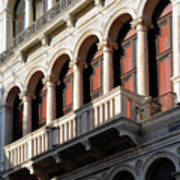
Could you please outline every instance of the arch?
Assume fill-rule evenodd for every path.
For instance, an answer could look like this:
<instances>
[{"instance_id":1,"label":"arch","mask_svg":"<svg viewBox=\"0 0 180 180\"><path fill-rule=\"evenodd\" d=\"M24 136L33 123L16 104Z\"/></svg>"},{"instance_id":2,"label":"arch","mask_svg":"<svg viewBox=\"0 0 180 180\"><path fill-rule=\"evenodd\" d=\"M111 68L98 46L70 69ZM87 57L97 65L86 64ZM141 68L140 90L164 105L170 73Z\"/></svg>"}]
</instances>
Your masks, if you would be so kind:
<instances>
[{"instance_id":1,"label":"arch","mask_svg":"<svg viewBox=\"0 0 180 180\"><path fill-rule=\"evenodd\" d=\"M109 39L114 42L116 41L117 36L118 32L120 29L123 23L127 21L127 19L136 19L136 14L134 10L132 9L127 8L123 8L123 9L118 10L112 14L104 26L104 31L103 29L104 34L103 39ZM120 28L115 31L115 35L111 35L113 34L112 29L113 25L118 26L120 26L118 27ZM113 24L116 22L118 24ZM120 22L117 21L120 20Z\"/></svg>"},{"instance_id":2,"label":"arch","mask_svg":"<svg viewBox=\"0 0 180 180\"><path fill-rule=\"evenodd\" d=\"M21 91L20 90L18 86L14 86L8 93L6 100L6 114L8 114L8 116L6 116L5 127L5 136L6 134L5 144L7 144L18 139L22 137L22 113L23 105L21 102L19 95Z\"/></svg>"},{"instance_id":3,"label":"arch","mask_svg":"<svg viewBox=\"0 0 180 180\"><path fill-rule=\"evenodd\" d=\"M56 87L56 117L58 118L72 111L73 95L73 69L74 68L70 67L70 59L68 55L66 54L62 54L56 61L52 69L52 74L56 76L54 77L58 77L59 82Z\"/></svg>"},{"instance_id":4,"label":"arch","mask_svg":"<svg viewBox=\"0 0 180 180\"><path fill-rule=\"evenodd\" d=\"M8 96L10 95L12 90L15 88L15 89L19 89L20 94L22 91L23 93L23 88L21 84L19 83L12 83L11 85L7 87L5 91L5 95L4 99L5 103L9 104L10 106L9 102L13 100L11 97Z\"/></svg>"},{"instance_id":5,"label":"arch","mask_svg":"<svg viewBox=\"0 0 180 180\"><path fill-rule=\"evenodd\" d=\"M75 42L74 51L74 56L77 60L79 57L80 48L82 47L82 45L85 41L87 39L92 36L96 37L99 41L100 43L102 39L102 32L100 30L96 29L91 29L89 30L88 30L80 35L80 39L79 37L76 43Z\"/></svg>"},{"instance_id":6,"label":"arch","mask_svg":"<svg viewBox=\"0 0 180 180\"><path fill-rule=\"evenodd\" d=\"M172 173L176 172L175 167L172 161L166 158L161 158L157 160L152 163L148 170L146 174L146 180L157 180L167 178L169 180L175 180L175 177L172 177Z\"/></svg>"},{"instance_id":7,"label":"arch","mask_svg":"<svg viewBox=\"0 0 180 180\"><path fill-rule=\"evenodd\" d=\"M27 91L34 97L32 103L32 131L33 131L45 125L46 121L46 86L43 85L43 81L44 73L41 71L35 71L30 77L29 82L28 80Z\"/></svg>"},{"instance_id":8,"label":"arch","mask_svg":"<svg viewBox=\"0 0 180 180\"><path fill-rule=\"evenodd\" d=\"M10 88L7 92L7 96L5 101L7 105L8 104L10 106L12 106L15 99L15 96L19 95L21 91L19 87L18 86L14 86Z\"/></svg>"},{"instance_id":9,"label":"arch","mask_svg":"<svg viewBox=\"0 0 180 180\"><path fill-rule=\"evenodd\" d=\"M29 90L30 83L30 81L34 75L38 72L43 73L41 74L45 77L46 76L46 72L45 69L42 68L42 66L35 66L37 67L33 67L32 70L31 68L28 74L26 75L25 80L25 86L24 84L25 90ZM33 89L30 88L32 90L31 94L32 92L33 94Z\"/></svg>"},{"instance_id":10,"label":"arch","mask_svg":"<svg viewBox=\"0 0 180 180\"><path fill-rule=\"evenodd\" d=\"M132 166L128 165L125 164L125 165L116 166L111 169L110 171L107 179L112 180L114 179L116 175L120 172L127 172L131 174L134 178L135 180L136 178L135 179L136 175L136 172L134 168Z\"/></svg>"},{"instance_id":11,"label":"arch","mask_svg":"<svg viewBox=\"0 0 180 180\"><path fill-rule=\"evenodd\" d=\"M151 14L151 25L149 28L148 34L149 60L149 69L150 75L149 73L150 94L153 98L157 98L156 102L158 102L159 106L157 107L156 112L151 112L153 113L166 111L170 109L174 106L174 98L172 94L173 90L173 85L171 79L173 72L172 63L173 65L172 46L172 5L169 0L159 0L154 8L154 9Z\"/></svg>"},{"instance_id":12,"label":"arch","mask_svg":"<svg viewBox=\"0 0 180 180\"><path fill-rule=\"evenodd\" d=\"M164 2L166 3L167 1L171 2L168 0L162 1L163 0L158 0L150 1L152 0L147 0L143 2L140 9L139 13L144 17L145 24L150 24L152 23L152 19L151 19L153 15L154 11L159 3L164 3Z\"/></svg>"},{"instance_id":13,"label":"arch","mask_svg":"<svg viewBox=\"0 0 180 180\"><path fill-rule=\"evenodd\" d=\"M175 167L175 171L179 171L180 167L179 169L179 162L178 158L175 154L165 151L161 151L163 152L158 152L153 154L146 159L144 163L145 167L144 165L143 176L142 174L143 179L146 179L146 175L148 171L148 170L153 163L154 162L158 160L159 159L167 159L171 161L171 163L172 161Z\"/></svg>"},{"instance_id":14,"label":"arch","mask_svg":"<svg viewBox=\"0 0 180 180\"><path fill-rule=\"evenodd\" d=\"M56 53L52 53L54 54L50 57L50 61L48 73L49 75L53 75L55 74L56 76L57 70L55 66L56 66L56 63L58 63L58 66L61 66L61 62L59 65L58 61L62 58L64 60L66 60L66 58L69 58L69 60L73 60L73 58L72 51L66 48L62 48L62 49L59 50L59 49L54 52Z\"/></svg>"}]
</instances>

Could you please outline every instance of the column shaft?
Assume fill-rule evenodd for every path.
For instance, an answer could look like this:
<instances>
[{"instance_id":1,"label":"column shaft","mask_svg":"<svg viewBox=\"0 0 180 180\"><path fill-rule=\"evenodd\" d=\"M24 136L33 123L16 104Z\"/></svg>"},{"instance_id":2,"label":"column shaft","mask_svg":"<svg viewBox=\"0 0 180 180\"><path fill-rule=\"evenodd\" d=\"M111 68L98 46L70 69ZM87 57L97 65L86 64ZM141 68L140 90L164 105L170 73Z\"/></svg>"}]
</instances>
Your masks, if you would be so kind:
<instances>
[{"instance_id":1,"label":"column shaft","mask_svg":"<svg viewBox=\"0 0 180 180\"><path fill-rule=\"evenodd\" d=\"M98 48L103 50L103 93L105 94L109 92L113 87L114 78L113 77L113 48L117 47L116 46L116 44L111 42L109 42L105 40L103 41L102 42L98 44Z\"/></svg>"},{"instance_id":2,"label":"column shaft","mask_svg":"<svg viewBox=\"0 0 180 180\"><path fill-rule=\"evenodd\" d=\"M56 91L55 82L54 82L51 80L47 80L46 84L47 88L47 97L46 101L47 99L46 103L47 101L46 105L47 117L46 116L47 120L46 123L49 124L55 119L56 111Z\"/></svg>"},{"instance_id":3,"label":"column shaft","mask_svg":"<svg viewBox=\"0 0 180 180\"><path fill-rule=\"evenodd\" d=\"M54 7L55 3L56 3L55 0L48 0L48 10L49 10Z\"/></svg>"},{"instance_id":4,"label":"column shaft","mask_svg":"<svg viewBox=\"0 0 180 180\"><path fill-rule=\"evenodd\" d=\"M137 55L137 93L140 95L148 96L149 94L149 75L148 63L149 65L148 58L148 48L147 31L147 27L141 24L138 24L136 28L137 32L137 47L136 51Z\"/></svg>"},{"instance_id":5,"label":"column shaft","mask_svg":"<svg viewBox=\"0 0 180 180\"><path fill-rule=\"evenodd\" d=\"M80 109L80 107L82 103L82 95L83 97L82 92L83 92L82 89L83 88L82 85L82 73L81 68L79 64L80 63L76 61L75 63L74 61L73 68L73 110L77 110L79 107Z\"/></svg>"},{"instance_id":6,"label":"column shaft","mask_svg":"<svg viewBox=\"0 0 180 180\"><path fill-rule=\"evenodd\" d=\"M172 2L173 9L172 14L172 37L173 57L173 76L172 80L173 80L174 91L177 95L177 101L180 102L180 27L180 1L178 0L171 0Z\"/></svg>"},{"instance_id":7,"label":"column shaft","mask_svg":"<svg viewBox=\"0 0 180 180\"><path fill-rule=\"evenodd\" d=\"M29 95L24 95L23 98L23 136L29 134L32 130L32 97L28 96Z\"/></svg>"}]
</instances>

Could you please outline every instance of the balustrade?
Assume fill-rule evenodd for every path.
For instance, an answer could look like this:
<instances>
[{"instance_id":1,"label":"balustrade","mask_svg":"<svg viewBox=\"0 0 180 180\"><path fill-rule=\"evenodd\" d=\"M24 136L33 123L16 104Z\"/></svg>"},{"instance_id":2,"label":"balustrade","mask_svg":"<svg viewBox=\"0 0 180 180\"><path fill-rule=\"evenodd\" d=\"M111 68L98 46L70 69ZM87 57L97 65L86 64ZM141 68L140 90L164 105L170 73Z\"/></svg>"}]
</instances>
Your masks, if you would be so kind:
<instances>
[{"instance_id":1,"label":"balustrade","mask_svg":"<svg viewBox=\"0 0 180 180\"><path fill-rule=\"evenodd\" d=\"M136 112L136 106L140 104L144 101L144 97L136 95L136 94L119 87L114 89L110 92L105 95L99 97L94 100L90 103L86 104L79 109L66 115L61 118L54 120L51 124L31 133L16 141L9 145L5 146L6 162L6 169L12 168L17 166L37 156L50 150L55 146L60 145L74 138L82 135L113 120L117 119L121 120L121 117L125 117L134 120L138 120Z\"/></svg>"}]
</instances>

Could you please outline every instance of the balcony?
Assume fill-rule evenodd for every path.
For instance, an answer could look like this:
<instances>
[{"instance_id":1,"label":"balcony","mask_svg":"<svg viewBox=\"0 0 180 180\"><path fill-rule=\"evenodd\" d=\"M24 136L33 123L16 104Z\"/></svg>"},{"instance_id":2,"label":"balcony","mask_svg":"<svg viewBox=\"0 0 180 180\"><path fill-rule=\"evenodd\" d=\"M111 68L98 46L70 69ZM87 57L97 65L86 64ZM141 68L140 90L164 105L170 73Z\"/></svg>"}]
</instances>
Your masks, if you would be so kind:
<instances>
[{"instance_id":1,"label":"balcony","mask_svg":"<svg viewBox=\"0 0 180 180\"><path fill-rule=\"evenodd\" d=\"M106 95L101 96L97 98L90 103L86 104L79 109L75 112L72 112L66 115L61 118L54 120L52 124L44 127L6 146L5 147L6 162L5 163L5 172L9 172L14 171L18 169L23 168L38 162L43 159L54 156L54 154L62 152L79 144L84 147L85 150L82 152L89 152L93 143L96 149L100 149L107 152L101 154L110 154L114 146L119 146L114 149L124 150L121 148L125 148L138 145L139 141L139 134L140 126L137 122L140 120L138 115L136 111L136 107L145 101L145 98L122 88L118 86ZM97 147L101 144L102 140L97 144L96 139L101 139L101 138L105 140L109 138L108 132L111 134L110 138L114 133L114 137L108 142L117 141L107 147ZM97 151L95 157L99 157ZM104 146L105 142L101 145ZM80 165L81 163L77 160ZM81 157L83 154L81 152Z\"/></svg>"}]
</instances>

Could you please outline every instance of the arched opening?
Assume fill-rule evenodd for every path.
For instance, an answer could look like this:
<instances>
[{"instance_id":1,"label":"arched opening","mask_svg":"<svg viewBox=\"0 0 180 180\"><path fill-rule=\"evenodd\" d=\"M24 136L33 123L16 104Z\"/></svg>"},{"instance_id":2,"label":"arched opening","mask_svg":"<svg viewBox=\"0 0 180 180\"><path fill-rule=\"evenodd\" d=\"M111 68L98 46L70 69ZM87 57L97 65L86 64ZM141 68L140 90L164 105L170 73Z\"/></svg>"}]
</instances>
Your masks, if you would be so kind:
<instances>
[{"instance_id":1,"label":"arched opening","mask_svg":"<svg viewBox=\"0 0 180 180\"><path fill-rule=\"evenodd\" d=\"M14 36L15 36L22 32L25 28L25 1L23 0L19 0L21 1L17 1L14 8L14 16L13 20L14 28Z\"/></svg>"},{"instance_id":2,"label":"arched opening","mask_svg":"<svg viewBox=\"0 0 180 180\"><path fill-rule=\"evenodd\" d=\"M134 180L134 178L132 174L127 171L124 171L117 173L113 179L114 180Z\"/></svg>"},{"instance_id":3,"label":"arched opening","mask_svg":"<svg viewBox=\"0 0 180 180\"><path fill-rule=\"evenodd\" d=\"M60 117L72 111L72 109L73 103L72 105L73 99L73 69L69 67L69 64L70 60L69 60L65 62L62 68L60 73L59 74L59 82L60 82L58 86L57 87L56 91L57 109L57 117Z\"/></svg>"},{"instance_id":4,"label":"arched opening","mask_svg":"<svg viewBox=\"0 0 180 180\"><path fill-rule=\"evenodd\" d=\"M57 59L53 66L52 71L53 76L58 77L58 82L56 88L56 118L58 118L72 111L73 107L73 69L74 68L70 67L70 59L68 55L64 54Z\"/></svg>"},{"instance_id":5,"label":"arched opening","mask_svg":"<svg viewBox=\"0 0 180 180\"><path fill-rule=\"evenodd\" d=\"M125 14L116 19L114 23L113 23L109 33L110 39L111 39L118 44L118 48L114 50L113 57L114 87L116 87L120 85L129 90L133 92L136 92L136 30L132 29L131 30L131 25L130 23L132 19L129 15Z\"/></svg>"},{"instance_id":6,"label":"arched opening","mask_svg":"<svg viewBox=\"0 0 180 180\"><path fill-rule=\"evenodd\" d=\"M6 113L8 114L6 121L6 133L7 139L6 143L9 143L14 141L22 137L23 132L22 128L23 118L23 105L21 101L19 96L20 92L19 88L18 87L14 87L9 93L7 99L6 103L7 103Z\"/></svg>"},{"instance_id":7,"label":"arched opening","mask_svg":"<svg viewBox=\"0 0 180 180\"><path fill-rule=\"evenodd\" d=\"M175 179L177 178L173 177L173 173L175 172L175 167L173 163L173 162L168 159L164 158L163 158L161 159L160 159L154 162L150 167L146 175L146 180L177 180Z\"/></svg>"},{"instance_id":8,"label":"arched opening","mask_svg":"<svg viewBox=\"0 0 180 180\"><path fill-rule=\"evenodd\" d=\"M44 83L42 81L43 77L43 73L39 71L35 73L31 78L28 85L28 90L33 96L34 97L32 101L32 131L33 131L45 125L46 123L46 86L42 84Z\"/></svg>"},{"instance_id":9,"label":"arched opening","mask_svg":"<svg viewBox=\"0 0 180 180\"><path fill-rule=\"evenodd\" d=\"M173 89L171 81L172 71L172 60L173 62L172 55L172 6L169 0L161 0L157 5L152 16L152 24L150 27L148 36L149 48L149 60L150 84L150 94L154 99L153 103L155 103L157 108L159 108L154 111L165 111L169 109L173 106L174 100L173 92L172 94Z\"/></svg>"},{"instance_id":10,"label":"arched opening","mask_svg":"<svg viewBox=\"0 0 180 180\"><path fill-rule=\"evenodd\" d=\"M33 2L34 20L35 21L45 14L48 10L48 0L34 0Z\"/></svg>"},{"instance_id":11,"label":"arched opening","mask_svg":"<svg viewBox=\"0 0 180 180\"><path fill-rule=\"evenodd\" d=\"M82 43L79 54L80 59L84 62L83 73L83 102L84 104L89 102L94 99L102 95L102 73L103 59L103 55L102 50L98 50L97 45L99 41L97 37L95 35L91 35L93 36L90 36Z\"/></svg>"}]
</instances>

